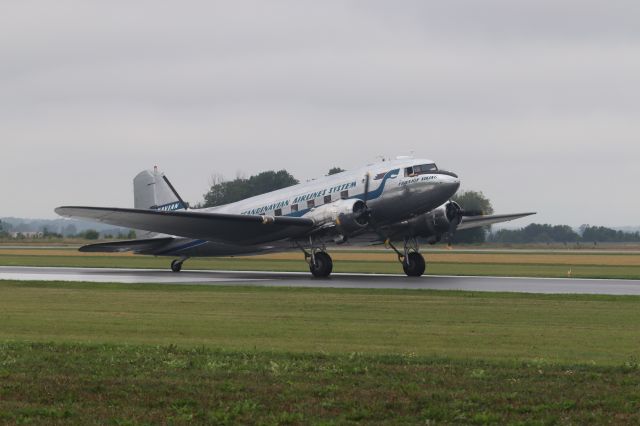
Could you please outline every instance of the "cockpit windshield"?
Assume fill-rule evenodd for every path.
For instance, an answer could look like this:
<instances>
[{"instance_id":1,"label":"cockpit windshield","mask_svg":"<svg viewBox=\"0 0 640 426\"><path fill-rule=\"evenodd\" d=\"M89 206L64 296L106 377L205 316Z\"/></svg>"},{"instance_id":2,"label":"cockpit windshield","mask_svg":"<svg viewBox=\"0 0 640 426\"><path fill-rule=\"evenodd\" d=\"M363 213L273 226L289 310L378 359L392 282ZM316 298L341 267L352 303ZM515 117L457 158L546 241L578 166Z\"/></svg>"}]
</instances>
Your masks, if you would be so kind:
<instances>
[{"instance_id":1,"label":"cockpit windshield","mask_svg":"<svg viewBox=\"0 0 640 426\"><path fill-rule=\"evenodd\" d=\"M427 164L417 165L410 167L405 168L405 176L408 177L419 176L417 175L432 173L438 169L435 163Z\"/></svg>"}]
</instances>

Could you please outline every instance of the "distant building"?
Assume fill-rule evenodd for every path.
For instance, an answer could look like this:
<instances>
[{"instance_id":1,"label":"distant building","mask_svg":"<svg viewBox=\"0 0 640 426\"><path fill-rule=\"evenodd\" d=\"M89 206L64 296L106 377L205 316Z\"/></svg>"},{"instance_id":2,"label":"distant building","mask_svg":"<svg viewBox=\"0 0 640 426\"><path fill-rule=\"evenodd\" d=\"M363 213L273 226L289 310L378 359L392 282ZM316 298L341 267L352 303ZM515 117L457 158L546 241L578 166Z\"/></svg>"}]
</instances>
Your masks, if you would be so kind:
<instances>
[{"instance_id":1,"label":"distant building","mask_svg":"<svg viewBox=\"0 0 640 426\"><path fill-rule=\"evenodd\" d=\"M8 234L12 237L10 238L19 239L23 238L36 239L45 237L43 232L11 232Z\"/></svg>"}]
</instances>

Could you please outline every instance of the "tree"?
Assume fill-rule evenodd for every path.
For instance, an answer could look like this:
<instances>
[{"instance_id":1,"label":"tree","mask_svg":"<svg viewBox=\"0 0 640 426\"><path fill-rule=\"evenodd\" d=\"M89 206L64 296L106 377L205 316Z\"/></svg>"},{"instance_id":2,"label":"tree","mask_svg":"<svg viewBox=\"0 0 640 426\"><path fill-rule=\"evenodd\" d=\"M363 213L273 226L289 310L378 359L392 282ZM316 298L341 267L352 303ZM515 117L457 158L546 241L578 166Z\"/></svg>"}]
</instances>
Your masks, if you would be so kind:
<instances>
[{"instance_id":1,"label":"tree","mask_svg":"<svg viewBox=\"0 0 640 426\"><path fill-rule=\"evenodd\" d=\"M537 224L533 223L521 229L513 230L501 230L493 234L490 241L500 243L513 243L517 244L536 243L563 243L563 244L580 242L583 238L569 226L563 225ZM585 227L581 227L584 233Z\"/></svg>"},{"instance_id":2,"label":"tree","mask_svg":"<svg viewBox=\"0 0 640 426\"><path fill-rule=\"evenodd\" d=\"M73 223L69 223L71 224L68 224L63 227L62 234L66 237L75 236L78 232L78 231L76 227Z\"/></svg>"},{"instance_id":3,"label":"tree","mask_svg":"<svg viewBox=\"0 0 640 426\"><path fill-rule=\"evenodd\" d=\"M92 229L88 229L90 230L85 231L83 235L84 238L88 240L96 240L99 238L99 234L98 231Z\"/></svg>"},{"instance_id":4,"label":"tree","mask_svg":"<svg viewBox=\"0 0 640 426\"><path fill-rule=\"evenodd\" d=\"M204 202L203 207L208 207L217 206L234 202L247 198L284 188L299 183L294 177L285 170L278 171L266 171L247 178L238 177L232 181L225 181L219 176L213 177L211 188L204 196Z\"/></svg>"},{"instance_id":5,"label":"tree","mask_svg":"<svg viewBox=\"0 0 640 426\"><path fill-rule=\"evenodd\" d=\"M488 215L493 214L494 211L490 201L482 192L474 191L465 191L455 195L452 200L458 203L464 210L478 210L483 212L483 214ZM484 243L491 227L488 226L469 229L456 232L454 237L454 241L460 243Z\"/></svg>"},{"instance_id":6,"label":"tree","mask_svg":"<svg viewBox=\"0 0 640 426\"><path fill-rule=\"evenodd\" d=\"M596 243L601 242L636 242L640 241L640 234L637 232L631 233L600 226L594 226L584 225L581 227L582 237L583 241Z\"/></svg>"},{"instance_id":7,"label":"tree","mask_svg":"<svg viewBox=\"0 0 640 426\"><path fill-rule=\"evenodd\" d=\"M333 175L339 173L344 172L345 170L339 167L335 166L331 168L328 173L327 176Z\"/></svg>"}]
</instances>

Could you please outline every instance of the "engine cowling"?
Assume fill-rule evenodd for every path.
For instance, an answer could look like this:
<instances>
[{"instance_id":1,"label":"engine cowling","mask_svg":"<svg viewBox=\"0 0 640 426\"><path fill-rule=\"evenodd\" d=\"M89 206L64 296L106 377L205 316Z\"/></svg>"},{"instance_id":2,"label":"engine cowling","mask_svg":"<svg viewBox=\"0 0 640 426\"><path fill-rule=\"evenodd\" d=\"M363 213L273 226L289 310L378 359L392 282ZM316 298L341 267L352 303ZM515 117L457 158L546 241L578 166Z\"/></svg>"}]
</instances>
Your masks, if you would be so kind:
<instances>
[{"instance_id":1,"label":"engine cowling","mask_svg":"<svg viewBox=\"0 0 640 426\"><path fill-rule=\"evenodd\" d=\"M410 219L403 223L404 230L409 230L411 235L438 240L443 235L451 231L453 227L458 225L461 218L460 213L464 210L455 202L451 201L429 212Z\"/></svg>"},{"instance_id":2,"label":"engine cowling","mask_svg":"<svg viewBox=\"0 0 640 426\"><path fill-rule=\"evenodd\" d=\"M369 213L366 205L362 200L356 199L350 199L346 200L340 200L320 206L314 209L304 217L313 219L317 226L321 227L325 225L335 226L339 233L346 237L367 227L369 220Z\"/></svg>"},{"instance_id":3,"label":"engine cowling","mask_svg":"<svg viewBox=\"0 0 640 426\"><path fill-rule=\"evenodd\" d=\"M480 216L484 213L479 210L468 210L464 209L454 201L450 201L427 213L415 217L398 224L400 225L391 231L394 236L414 236L427 238L429 242L434 243L440 240L443 235L447 234L451 237L456 231L464 217Z\"/></svg>"}]
</instances>

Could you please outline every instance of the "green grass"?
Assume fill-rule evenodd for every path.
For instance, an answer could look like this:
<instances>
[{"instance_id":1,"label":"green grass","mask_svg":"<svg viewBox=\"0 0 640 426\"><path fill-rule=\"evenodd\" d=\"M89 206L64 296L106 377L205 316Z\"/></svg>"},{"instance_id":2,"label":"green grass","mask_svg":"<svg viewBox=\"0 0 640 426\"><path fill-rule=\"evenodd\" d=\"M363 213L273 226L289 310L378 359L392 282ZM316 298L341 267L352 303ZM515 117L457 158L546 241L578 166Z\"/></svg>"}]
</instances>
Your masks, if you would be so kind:
<instances>
[{"instance_id":1,"label":"green grass","mask_svg":"<svg viewBox=\"0 0 640 426\"><path fill-rule=\"evenodd\" d=\"M84 256L75 256L1 255L0 266L43 266L117 268L149 268L168 269L171 258L138 256L132 257ZM566 277L569 269L568 265L489 263L440 263L430 262L427 267L427 274L438 275L470 275L503 276L557 277ZM300 260L279 260L255 258L220 258L190 259L185 264L184 269L287 271L308 272L308 267L301 256ZM572 277L581 278L603 278L640 279L640 266L585 265L571 266ZM364 272L402 274L401 264L394 261L346 261L334 261L334 272L346 272L359 273ZM427 263L430 256L426 253Z\"/></svg>"},{"instance_id":2,"label":"green grass","mask_svg":"<svg viewBox=\"0 0 640 426\"><path fill-rule=\"evenodd\" d=\"M200 347L188 349L174 346L156 346L9 343L0 345L0 422L44 424L269 424L555 424L637 424L640 420L640 376L637 363L614 367L562 366L538 362L504 362L464 361L411 355L365 355L356 353L339 355L275 353L254 351L225 351Z\"/></svg>"},{"instance_id":3,"label":"green grass","mask_svg":"<svg viewBox=\"0 0 640 426\"><path fill-rule=\"evenodd\" d=\"M436 291L305 289L0 281L0 398L0 423L71 424L187 424L345 424L361 422L369 424L427 423L454 424L590 424L615 423L638 424L640 416L640 296L545 295Z\"/></svg>"},{"instance_id":4,"label":"green grass","mask_svg":"<svg viewBox=\"0 0 640 426\"><path fill-rule=\"evenodd\" d=\"M494 360L528 360L541 359L556 363L589 363L617 365L640 357L640 298L605 296L559 296L431 291L312 289L67 283L19 282L0 282L0 341L46 341L63 342L204 346L240 350L343 353L358 352L377 354L414 353L423 356Z\"/></svg>"}]
</instances>

